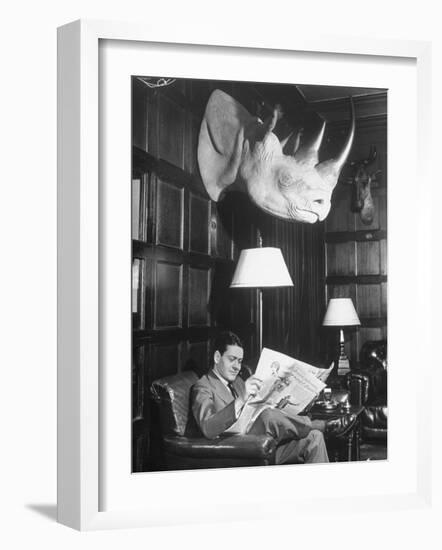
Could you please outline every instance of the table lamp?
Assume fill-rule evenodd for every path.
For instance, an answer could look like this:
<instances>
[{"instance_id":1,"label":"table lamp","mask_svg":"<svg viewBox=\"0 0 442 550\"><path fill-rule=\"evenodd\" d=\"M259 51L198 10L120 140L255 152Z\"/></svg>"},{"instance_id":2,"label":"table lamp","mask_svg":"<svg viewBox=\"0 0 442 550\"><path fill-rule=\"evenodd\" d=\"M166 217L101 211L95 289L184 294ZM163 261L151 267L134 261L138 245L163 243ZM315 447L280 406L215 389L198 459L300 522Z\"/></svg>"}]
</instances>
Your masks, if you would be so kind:
<instances>
[{"instance_id":1,"label":"table lamp","mask_svg":"<svg viewBox=\"0 0 442 550\"><path fill-rule=\"evenodd\" d=\"M344 333L343 328L347 326L355 326L360 325L360 321L351 299L352 298L333 298L329 301L323 322L323 326L335 327L339 327L340 331L340 344L339 355L337 363L338 365L337 372L338 376L344 375L348 373L350 369L349 361L344 350Z\"/></svg>"},{"instance_id":2,"label":"table lamp","mask_svg":"<svg viewBox=\"0 0 442 550\"><path fill-rule=\"evenodd\" d=\"M260 247L242 250L231 283L230 288L256 288L258 292L258 312L259 334L259 350L261 353L262 347L262 288L269 287L281 287L294 286L280 249L273 247Z\"/></svg>"}]
</instances>

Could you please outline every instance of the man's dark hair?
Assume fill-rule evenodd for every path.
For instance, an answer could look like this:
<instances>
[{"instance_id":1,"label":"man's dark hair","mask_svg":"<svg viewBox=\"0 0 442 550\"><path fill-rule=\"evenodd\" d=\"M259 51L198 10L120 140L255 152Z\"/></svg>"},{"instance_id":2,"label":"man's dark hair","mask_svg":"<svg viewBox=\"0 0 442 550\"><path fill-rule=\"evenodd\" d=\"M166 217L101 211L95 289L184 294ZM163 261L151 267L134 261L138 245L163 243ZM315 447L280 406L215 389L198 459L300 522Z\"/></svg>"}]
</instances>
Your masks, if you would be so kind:
<instances>
[{"instance_id":1,"label":"man's dark hair","mask_svg":"<svg viewBox=\"0 0 442 550\"><path fill-rule=\"evenodd\" d=\"M218 350L222 356L229 345L233 345L238 346L242 348L244 347L239 337L234 333L230 331L223 331L217 336L214 342L213 349L213 354Z\"/></svg>"}]
</instances>

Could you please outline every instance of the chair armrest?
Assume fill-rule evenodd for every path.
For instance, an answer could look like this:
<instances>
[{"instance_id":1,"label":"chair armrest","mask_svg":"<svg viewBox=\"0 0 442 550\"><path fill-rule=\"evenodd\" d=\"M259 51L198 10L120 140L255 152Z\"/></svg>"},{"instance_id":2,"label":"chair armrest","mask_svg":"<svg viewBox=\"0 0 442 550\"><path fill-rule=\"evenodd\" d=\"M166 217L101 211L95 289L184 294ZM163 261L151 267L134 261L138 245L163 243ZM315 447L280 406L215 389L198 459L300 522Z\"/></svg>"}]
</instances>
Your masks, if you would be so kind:
<instances>
[{"instance_id":1,"label":"chair armrest","mask_svg":"<svg viewBox=\"0 0 442 550\"><path fill-rule=\"evenodd\" d=\"M271 436L261 435L222 435L215 439L211 440L204 438L191 438L183 436L165 436L163 440L164 450L171 453L188 457L211 458L259 458L270 459L274 454L276 447L276 442Z\"/></svg>"},{"instance_id":2,"label":"chair armrest","mask_svg":"<svg viewBox=\"0 0 442 550\"><path fill-rule=\"evenodd\" d=\"M369 393L370 379L368 375L362 372L349 372L346 377L346 384L350 392L350 402L355 405L365 405L369 397Z\"/></svg>"},{"instance_id":3,"label":"chair armrest","mask_svg":"<svg viewBox=\"0 0 442 550\"><path fill-rule=\"evenodd\" d=\"M387 371L380 367L373 367L371 368L361 368L351 371L347 376L347 386L350 390L352 395L352 401L356 404L385 404L387 401Z\"/></svg>"},{"instance_id":4,"label":"chair armrest","mask_svg":"<svg viewBox=\"0 0 442 550\"><path fill-rule=\"evenodd\" d=\"M362 414L362 419L365 426L372 428L376 428L387 429L388 421L388 409L386 405L368 405L364 410Z\"/></svg>"}]
</instances>

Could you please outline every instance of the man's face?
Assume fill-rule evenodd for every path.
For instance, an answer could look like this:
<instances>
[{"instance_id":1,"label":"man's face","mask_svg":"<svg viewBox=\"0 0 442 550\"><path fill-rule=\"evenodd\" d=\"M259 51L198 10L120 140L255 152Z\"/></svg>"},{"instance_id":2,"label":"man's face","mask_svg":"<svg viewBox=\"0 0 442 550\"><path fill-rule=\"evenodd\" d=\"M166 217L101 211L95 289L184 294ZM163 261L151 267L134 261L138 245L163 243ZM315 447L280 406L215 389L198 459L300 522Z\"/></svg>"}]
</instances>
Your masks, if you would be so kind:
<instances>
[{"instance_id":1,"label":"man's face","mask_svg":"<svg viewBox=\"0 0 442 550\"><path fill-rule=\"evenodd\" d=\"M240 370L243 357L243 350L241 347L234 345L228 345L226 351L221 355L219 351L216 351L214 355L214 369L219 375L229 382L233 382L236 378Z\"/></svg>"}]
</instances>

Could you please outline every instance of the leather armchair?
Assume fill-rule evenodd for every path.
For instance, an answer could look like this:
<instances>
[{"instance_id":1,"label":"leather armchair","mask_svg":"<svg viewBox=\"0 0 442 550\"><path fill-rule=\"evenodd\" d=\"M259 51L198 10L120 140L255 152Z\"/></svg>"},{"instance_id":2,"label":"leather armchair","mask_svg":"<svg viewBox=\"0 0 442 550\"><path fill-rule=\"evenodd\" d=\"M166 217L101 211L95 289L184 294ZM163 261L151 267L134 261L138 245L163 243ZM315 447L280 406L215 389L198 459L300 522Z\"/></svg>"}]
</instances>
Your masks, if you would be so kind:
<instances>
[{"instance_id":1,"label":"leather armchair","mask_svg":"<svg viewBox=\"0 0 442 550\"><path fill-rule=\"evenodd\" d=\"M156 380L151 384L151 394L159 409L162 439L162 458L167 469L191 469L248 466L267 465L274 464L276 443L271 436L241 435L222 435L212 440L200 436L190 413L190 392L192 385L199 379L195 371L186 371L181 373Z\"/></svg>"},{"instance_id":2,"label":"leather armchair","mask_svg":"<svg viewBox=\"0 0 442 550\"><path fill-rule=\"evenodd\" d=\"M386 439L388 426L387 389L387 340L366 341L360 352L360 363L347 376L347 385L350 391L351 402L356 405L364 405L364 410L361 416L361 432L363 439Z\"/></svg>"}]
</instances>

